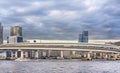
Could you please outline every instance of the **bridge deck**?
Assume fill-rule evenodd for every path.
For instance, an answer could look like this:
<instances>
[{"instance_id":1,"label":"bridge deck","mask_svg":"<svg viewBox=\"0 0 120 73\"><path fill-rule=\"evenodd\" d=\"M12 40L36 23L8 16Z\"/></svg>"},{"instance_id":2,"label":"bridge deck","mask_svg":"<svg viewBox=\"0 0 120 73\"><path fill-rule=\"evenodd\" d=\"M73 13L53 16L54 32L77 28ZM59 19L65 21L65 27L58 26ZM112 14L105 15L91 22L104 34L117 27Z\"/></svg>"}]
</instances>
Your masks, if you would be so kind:
<instances>
[{"instance_id":1,"label":"bridge deck","mask_svg":"<svg viewBox=\"0 0 120 73\"><path fill-rule=\"evenodd\" d=\"M46 50L44 49L49 50L47 49L52 50L71 50L86 51L97 51L112 52L120 52L120 50L118 46L107 44L81 44L75 43L77 44L73 43L75 44L62 44L64 43L57 44L59 43L55 44L56 43L51 44L47 43L41 44L27 44L23 43L25 44L21 43L19 44L6 44L0 45L0 49L41 49Z\"/></svg>"}]
</instances>

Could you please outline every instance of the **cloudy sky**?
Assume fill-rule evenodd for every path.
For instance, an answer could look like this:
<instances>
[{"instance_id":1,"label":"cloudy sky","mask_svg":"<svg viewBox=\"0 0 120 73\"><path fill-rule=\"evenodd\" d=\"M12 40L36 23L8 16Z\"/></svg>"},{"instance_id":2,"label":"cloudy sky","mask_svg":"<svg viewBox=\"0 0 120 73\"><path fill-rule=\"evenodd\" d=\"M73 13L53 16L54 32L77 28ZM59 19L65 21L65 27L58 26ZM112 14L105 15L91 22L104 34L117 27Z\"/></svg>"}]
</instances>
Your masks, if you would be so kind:
<instances>
[{"instance_id":1,"label":"cloudy sky","mask_svg":"<svg viewBox=\"0 0 120 73\"><path fill-rule=\"evenodd\" d=\"M40 39L76 39L78 38L78 34L82 31L87 30L89 31L89 38L92 39L120 39L120 0L0 0L0 22L1 20L3 27L4 25L4 38L9 35L10 27L12 26L19 25L23 27L23 36L26 38L31 39L35 38Z\"/></svg>"}]
</instances>

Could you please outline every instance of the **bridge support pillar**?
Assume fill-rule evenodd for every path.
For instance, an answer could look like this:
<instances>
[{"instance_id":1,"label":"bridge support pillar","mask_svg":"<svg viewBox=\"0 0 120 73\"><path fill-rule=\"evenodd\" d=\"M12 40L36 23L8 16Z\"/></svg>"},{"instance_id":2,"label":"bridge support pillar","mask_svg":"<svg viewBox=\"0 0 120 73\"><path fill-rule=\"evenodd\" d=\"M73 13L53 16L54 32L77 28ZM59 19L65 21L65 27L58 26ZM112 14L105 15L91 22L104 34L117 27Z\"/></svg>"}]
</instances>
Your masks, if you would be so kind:
<instances>
[{"instance_id":1,"label":"bridge support pillar","mask_svg":"<svg viewBox=\"0 0 120 73\"><path fill-rule=\"evenodd\" d=\"M46 51L44 49L42 52L42 56L44 59L47 55Z\"/></svg>"},{"instance_id":2,"label":"bridge support pillar","mask_svg":"<svg viewBox=\"0 0 120 73\"><path fill-rule=\"evenodd\" d=\"M38 59L39 58L39 54L38 51L39 50L35 51L35 58Z\"/></svg>"},{"instance_id":3,"label":"bridge support pillar","mask_svg":"<svg viewBox=\"0 0 120 73\"><path fill-rule=\"evenodd\" d=\"M64 58L63 51L60 51L60 57L63 58Z\"/></svg>"},{"instance_id":4,"label":"bridge support pillar","mask_svg":"<svg viewBox=\"0 0 120 73\"><path fill-rule=\"evenodd\" d=\"M94 51L93 56L93 58L96 59L97 57L97 55Z\"/></svg>"},{"instance_id":5,"label":"bridge support pillar","mask_svg":"<svg viewBox=\"0 0 120 73\"><path fill-rule=\"evenodd\" d=\"M101 52L100 55L100 59L104 59L105 57L105 53Z\"/></svg>"},{"instance_id":6,"label":"bridge support pillar","mask_svg":"<svg viewBox=\"0 0 120 73\"><path fill-rule=\"evenodd\" d=\"M92 60L91 56L91 52L86 52L88 53L84 53L84 57L83 60Z\"/></svg>"},{"instance_id":7,"label":"bridge support pillar","mask_svg":"<svg viewBox=\"0 0 120 73\"><path fill-rule=\"evenodd\" d=\"M105 59L108 59L108 55L106 53L105 55Z\"/></svg>"},{"instance_id":8,"label":"bridge support pillar","mask_svg":"<svg viewBox=\"0 0 120 73\"><path fill-rule=\"evenodd\" d=\"M15 51L15 58L18 58L17 53L18 55L18 51Z\"/></svg>"},{"instance_id":9,"label":"bridge support pillar","mask_svg":"<svg viewBox=\"0 0 120 73\"><path fill-rule=\"evenodd\" d=\"M72 51L72 55L75 55L76 53L76 51Z\"/></svg>"},{"instance_id":10,"label":"bridge support pillar","mask_svg":"<svg viewBox=\"0 0 120 73\"><path fill-rule=\"evenodd\" d=\"M91 57L91 53L93 52L89 51L91 52L86 53L86 56L87 60L91 60L92 58Z\"/></svg>"},{"instance_id":11,"label":"bridge support pillar","mask_svg":"<svg viewBox=\"0 0 120 73\"><path fill-rule=\"evenodd\" d=\"M87 53L87 58L91 58L91 54L89 53Z\"/></svg>"},{"instance_id":12,"label":"bridge support pillar","mask_svg":"<svg viewBox=\"0 0 120 73\"><path fill-rule=\"evenodd\" d=\"M25 54L25 58L28 58L28 51L26 51Z\"/></svg>"},{"instance_id":13,"label":"bridge support pillar","mask_svg":"<svg viewBox=\"0 0 120 73\"><path fill-rule=\"evenodd\" d=\"M118 54L114 54L115 61L116 59L117 61Z\"/></svg>"},{"instance_id":14,"label":"bridge support pillar","mask_svg":"<svg viewBox=\"0 0 120 73\"><path fill-rule=\"evenodd\" d=\"M110 54L107 54L107 59L110 60L111 56Z\"/></svg>"},{"instance_id":15,"label":"bridge support pillar","mask_svg":"<svg viewBox=\"0 0 120 73\"><path fill-rule=\"evenodd\" d=\"M89 53L88 51L88 59L91 60L92 60L91 54L92 54L91 50Z\"/></svg>"},{"instance_id":16,"label":"bridge support pillar","mask_svg":"<svg viewBox=\"0 0 120 73\"><path fill-rule=\"evenodd\" d=\"M5 49L3 52L4 54L4 59L8 58L7 57Z\"/></svg>"},{"instance_id":17,"label":"bridge support pillar","mask_svg":"<svg viewBox=\"0 0 120 73\"><path fill-rule=\"evenodd\" d=\"M24 58L22 49L21 52L21 57L19 58L23 59Z\"/></svg>"},{"instance_id":18,"label":"bridge support pillar","mask_svg":"<svg viewBox=\"0 0 120 73\"><path fill-rule=\"evenodd\" d=\"M51 50L48 50L47 55L47 57L50 57L51 55Z\"/></svg>"},{"instance_id":19,"label":"bridge support pillar","mask_svg":"<svg viewBox=\"0 0 120 73\"><path fill-rule=\"evenodd\" d=\"M9 51L11 52L11 59L13 56L13 51Z\"/></svg>"}]
</instances>

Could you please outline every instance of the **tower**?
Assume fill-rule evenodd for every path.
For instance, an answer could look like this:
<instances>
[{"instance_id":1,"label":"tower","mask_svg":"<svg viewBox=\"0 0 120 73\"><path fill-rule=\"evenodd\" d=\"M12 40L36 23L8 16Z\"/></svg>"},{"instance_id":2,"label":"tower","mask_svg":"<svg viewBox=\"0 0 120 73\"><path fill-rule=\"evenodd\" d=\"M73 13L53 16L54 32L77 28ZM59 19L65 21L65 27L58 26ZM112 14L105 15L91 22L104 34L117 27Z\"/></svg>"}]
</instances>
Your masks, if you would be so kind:
<instances>
[{"instance_id":1,"label":"tower","mask_svg":"<svg viewBox=\"0 0 120 73\"><path fill-rule=\"evenodd\" d=\"M3 44L3 27L1 23L0 24L0 44Z\"/></svg>"},{"instance_id":2,"label":"tower","mask_svg":"<svg viewBox=\"0 0 120 73\"><path fill-rule=\"evenodd\" d=\"M22 27L18 26L13 26L15 27L11 27L11 31L10 36L22 36Z\"/></svg>"},{"instance_id":3,"label":"tower","mask_svg":"<svg viewBox=\"0 0 120 73\"><path fill-rule=\"evenodd\" d=\"M80 34L79 35L79 42L83 42L88 43L88 31L84 31Z\"/></svg>"}]
</instances>

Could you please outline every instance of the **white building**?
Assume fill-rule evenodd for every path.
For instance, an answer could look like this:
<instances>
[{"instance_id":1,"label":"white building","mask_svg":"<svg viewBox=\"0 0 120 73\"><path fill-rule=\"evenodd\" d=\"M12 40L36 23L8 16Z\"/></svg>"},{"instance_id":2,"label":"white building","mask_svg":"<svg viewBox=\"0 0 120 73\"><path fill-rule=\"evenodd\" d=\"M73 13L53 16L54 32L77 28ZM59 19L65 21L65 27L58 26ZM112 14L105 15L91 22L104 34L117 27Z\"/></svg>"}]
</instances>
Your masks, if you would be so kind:
<instances>
[{"instance_id":1,"label":"white building","mask_svg":"<svg viewBox=\"0 0 120 73\"><path fill-rule=\"evenodd\" d=\"M12 44L19 43L23 42L23 37L21 36L9 36L8 41L9 44Z\"/></svg>"}]
</instances>

